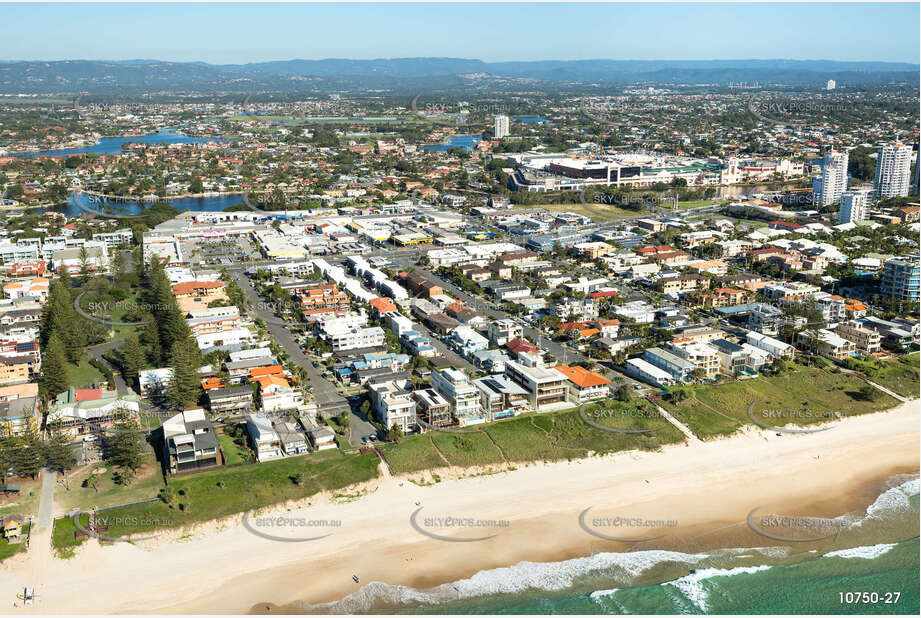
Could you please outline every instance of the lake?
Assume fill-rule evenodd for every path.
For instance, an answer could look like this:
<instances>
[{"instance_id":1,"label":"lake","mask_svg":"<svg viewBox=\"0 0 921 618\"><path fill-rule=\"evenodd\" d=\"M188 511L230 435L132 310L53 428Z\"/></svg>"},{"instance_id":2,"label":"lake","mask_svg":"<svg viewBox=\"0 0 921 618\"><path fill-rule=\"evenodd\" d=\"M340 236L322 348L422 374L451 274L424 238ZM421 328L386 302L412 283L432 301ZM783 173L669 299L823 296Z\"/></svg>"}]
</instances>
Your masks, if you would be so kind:
<instances>
[{"instance_id":1,"label":"lake","mask_svg":"<svg viewBox=\"0 0 921 618\"><path fill-rule=\"evenodd\" d=\"M81 192L76 198L72 193L65 204L54 210L69 216L75 216L91 214L107 214L130 215L139 213L154 204L154 201L116 202L107 202L101 203L89 201L91 197ZM169 204L179 211L208 212L222 211L229 206L242 203L242 194L222 195L197 198L183 198L167 200Z\"/></svg>"},{"instance_id":2,"label":"lake","mask_svg":"<svg viewBox=\"0 0 921 618\"><path fill-rule=\"evenodd\" d=\"M444 152L453 148L459 148L469 152L472 151L481 140L477 135L458 135L450 138L440 145L425 145L421 147L425 150L436 152Z\"/></svg>"},{"instance_id":3,"label":"lake","mask_svg":"<svg viewBox=\"0 0 921 618\"><path fill-rule=\"evenodd\" d=\"M117 154L122 152L122 145L128 143L163 144L185 144L215 142L224 141L216 138L200 138L190 137L175 131L175 128L167 128L157 132L140 136L106 137L100 139L96 144L83 147L57 150L49 150L15 154L11 156L22 157L49 156L64 156L84 154Z\"/></svg>"}]
</instances>

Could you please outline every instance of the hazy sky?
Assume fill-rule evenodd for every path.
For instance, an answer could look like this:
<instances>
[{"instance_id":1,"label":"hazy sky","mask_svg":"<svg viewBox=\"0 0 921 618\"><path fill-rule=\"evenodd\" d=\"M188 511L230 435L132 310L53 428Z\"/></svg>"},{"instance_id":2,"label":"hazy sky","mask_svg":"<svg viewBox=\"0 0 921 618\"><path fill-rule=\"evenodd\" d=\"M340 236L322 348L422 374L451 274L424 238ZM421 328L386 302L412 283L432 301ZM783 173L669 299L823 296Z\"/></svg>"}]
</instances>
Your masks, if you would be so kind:
<instances>
[{"instance_id":1,"label":"hazy sky","mask_svg":"<svg viewBox=\"0 0 921 618\"><path fill-rule=\"evenodd\" d=\"M0 4L0 60L149 59L235 63L285 59L421 57L428 56L475 58L488 61L556 59L725 59L770 58L900 61L919 62L919 3L896 4L771 3L767 4L563 4L227 4Z\"/></svg>"}]
</instances>

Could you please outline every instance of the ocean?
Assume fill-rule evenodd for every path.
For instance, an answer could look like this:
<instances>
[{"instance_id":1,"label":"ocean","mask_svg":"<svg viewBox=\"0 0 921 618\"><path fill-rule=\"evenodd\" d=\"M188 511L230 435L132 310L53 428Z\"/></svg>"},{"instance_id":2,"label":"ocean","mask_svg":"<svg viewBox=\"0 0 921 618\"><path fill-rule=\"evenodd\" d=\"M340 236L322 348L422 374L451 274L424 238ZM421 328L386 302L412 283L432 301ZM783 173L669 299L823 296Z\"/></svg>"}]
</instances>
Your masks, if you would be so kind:
<instances>
[{"instance_id":1,"label":"ocean","mask_svg":"<svg viewBox=\"0 0 921 618\"><path fill-rule=\"evenodd\" d=\"M524 562L509 567L482 571L471 577L425 590L372 582L337 603L297 606L304 613L442 614L919 614L919 481L916 475L894 477L864 513L841 515L842 528L835 536L816 542L786 544L765 538L766 546L727 548L696 553L652 549L620 553L606 552L559 562L546 563Z\"/></svg>"}]
</instances>

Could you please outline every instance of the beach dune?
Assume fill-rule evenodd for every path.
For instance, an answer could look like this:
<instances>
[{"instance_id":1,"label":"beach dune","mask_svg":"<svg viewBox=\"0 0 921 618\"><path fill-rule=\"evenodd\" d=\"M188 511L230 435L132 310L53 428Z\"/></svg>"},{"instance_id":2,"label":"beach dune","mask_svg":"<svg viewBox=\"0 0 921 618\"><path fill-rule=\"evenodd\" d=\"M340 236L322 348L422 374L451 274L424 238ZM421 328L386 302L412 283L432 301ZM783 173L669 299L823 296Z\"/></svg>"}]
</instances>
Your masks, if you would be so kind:
<instances>
[{"instance_id":1,"label":"beach dune","mask_svg":"<svg viewBox=\"0 0 921 618\"><path fill-rule=\"evenodd\" d=\"M748 530L745 517L757 506L763 512L824 518L865 508L879 492L880 482L898 473L918 473L921 406L916 399L887 412L849 418L825 432L792 435L752 429L724 440L670 446L656 453L629 452L568 462L526 465L512 471L420 486L406 479L382 477L362 497L345 502L318 499L309 507L273 512L274 520L250 518L246 527L238 521L206 526L188 536L141 547L122 542L102 547L95 541L87 542L71 560L53 560L34 576L40 581L22 581L30 571L22 560L0 566L0 594L11 602L6 611L49 613L238 613L335 601L374 581L424 588L468 577L479 571L527 561L556 561L599 552L659 548L693 551L702 548L776 544ZM14 593L32 584L41 600L32 608L12 608ZM586 527L605 535L634 541L612 541L586 531ZM291 541L324 535L320 540ZM454 539L439 540L425 533Z\"/></svg>"}]
</instances>

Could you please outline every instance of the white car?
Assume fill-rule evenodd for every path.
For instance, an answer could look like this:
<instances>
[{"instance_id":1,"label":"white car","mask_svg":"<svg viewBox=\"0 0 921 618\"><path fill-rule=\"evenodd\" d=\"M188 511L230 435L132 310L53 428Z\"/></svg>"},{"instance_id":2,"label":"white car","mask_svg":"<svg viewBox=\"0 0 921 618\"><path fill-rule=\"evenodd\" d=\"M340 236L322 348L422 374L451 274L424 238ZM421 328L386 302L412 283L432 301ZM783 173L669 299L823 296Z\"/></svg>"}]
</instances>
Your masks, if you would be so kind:
<instances>
[{"instance_id":1,"label":"white car","mask_svg":"<svg viewBox=\"0 0 921 618\"><path fill-rule=\"evenodd\" d=\"M83 442L94 442L98 440L97 436L95 435L88 435L83 438Z\"/></svg>"}]
</instances>

